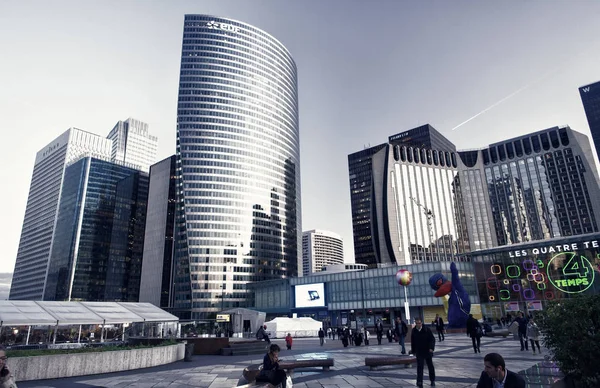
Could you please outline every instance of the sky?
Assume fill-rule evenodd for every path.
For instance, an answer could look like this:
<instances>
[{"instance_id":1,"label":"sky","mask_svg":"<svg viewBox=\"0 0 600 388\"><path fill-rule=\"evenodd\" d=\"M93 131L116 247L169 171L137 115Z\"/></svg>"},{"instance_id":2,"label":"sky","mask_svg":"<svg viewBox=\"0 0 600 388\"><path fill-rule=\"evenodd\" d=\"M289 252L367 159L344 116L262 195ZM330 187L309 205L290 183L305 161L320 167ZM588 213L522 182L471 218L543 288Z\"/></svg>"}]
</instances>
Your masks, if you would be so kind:
<instances>
[{"instance_id":1,"label":"sky","mask_svg":"<svg viewBox=\"0 0 600 388\"><path fill-rule=\"evenodd\" d=\"M118 120L133 117L149 123L151 133L159 137L158 161L175 153L176 110L183 21L185 13L210 14L247 22L270 33L286 46L297 63L299 87L303 230L324 229L343 235L347 262L354 260L347 155L387 141L388 136L429 123L462 149L478 148L500 140L559 125L566 125L589 136L589 130L577 88L600 80L600 1L533 1L267 0L236 0L20 1L0 0L0 180L3 184L0 193L0 273L13 271L36 152L72 126L105 136ZM456 129L452 129L500 101L498 105Z\"/></svg>"}]
</instances>

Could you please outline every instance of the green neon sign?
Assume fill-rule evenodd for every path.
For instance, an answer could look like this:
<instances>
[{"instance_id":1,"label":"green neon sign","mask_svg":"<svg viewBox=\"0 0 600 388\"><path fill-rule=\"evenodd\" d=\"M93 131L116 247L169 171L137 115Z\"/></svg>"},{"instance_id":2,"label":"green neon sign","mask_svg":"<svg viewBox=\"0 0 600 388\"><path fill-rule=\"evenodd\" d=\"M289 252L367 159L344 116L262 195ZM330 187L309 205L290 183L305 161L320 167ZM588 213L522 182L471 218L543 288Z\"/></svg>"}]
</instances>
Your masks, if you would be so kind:
<instances>
[{"instance_id":1,"label":"green neon sign","mask_svg":"<svg viewBox=\"0 0 600 388\"><path fill-rule=\"evenodd\" d=\"M556 288L565 293L580 293L585 291L592 286L595 279L595 273L594 268L589 260L585 257L572 252L566 252L555 255L548 263L547 268L547 277L554 286ZM562 270L563 279L553 279L551 275L550 270L555 259L567 261ZM572 290L573 286L580 288L576 290ZM582 289L581 287L586 287Z\"/></svg>"}]
</instances>

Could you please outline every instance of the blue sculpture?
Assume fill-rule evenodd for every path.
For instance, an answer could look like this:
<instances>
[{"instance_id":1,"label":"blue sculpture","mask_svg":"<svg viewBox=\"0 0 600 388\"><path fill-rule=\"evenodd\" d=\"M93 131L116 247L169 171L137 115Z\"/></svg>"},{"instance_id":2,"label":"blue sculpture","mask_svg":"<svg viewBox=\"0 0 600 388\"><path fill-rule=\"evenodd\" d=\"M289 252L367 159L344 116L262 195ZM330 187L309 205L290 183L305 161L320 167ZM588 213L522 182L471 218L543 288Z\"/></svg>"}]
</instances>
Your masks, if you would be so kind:
<instances>
[{"instance_id":1,"label":"blue sculpture","mask_svg":"<svg viewBox=\"0 0 600 388\"><path fill-rule=\"evenodd\" d=\"M450 267L452 275L452 281L448 281L446 277L440 273L435 274L430 277L429 282L432 289L436 291L435 297L444 297L449 294L448 305L448 328L462 328L466 327L466 323L470 313L471 303L468 295L464 289L460 280L457 268L455 263L451 263Z\"/></svg>"}]
</instances>

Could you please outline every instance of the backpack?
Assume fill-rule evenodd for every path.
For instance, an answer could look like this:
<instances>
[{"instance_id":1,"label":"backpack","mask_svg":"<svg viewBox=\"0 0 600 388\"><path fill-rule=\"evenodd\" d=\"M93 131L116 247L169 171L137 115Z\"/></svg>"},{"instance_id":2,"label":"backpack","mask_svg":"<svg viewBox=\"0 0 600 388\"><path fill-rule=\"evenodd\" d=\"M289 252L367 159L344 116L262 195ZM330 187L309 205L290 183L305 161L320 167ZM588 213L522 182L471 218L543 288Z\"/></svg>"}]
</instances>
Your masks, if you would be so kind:
<instances>
[{"instance_id":1,"label":"backpack","mask_svg":"<svg viewBox=\"0 0 600 388\"><path fill-rule=\"evenodd\" d=\"M483 336L483 330L481 326L482 325L479 325L475 326L475 334L478 338Z\"/></svg>"}]
</instances>

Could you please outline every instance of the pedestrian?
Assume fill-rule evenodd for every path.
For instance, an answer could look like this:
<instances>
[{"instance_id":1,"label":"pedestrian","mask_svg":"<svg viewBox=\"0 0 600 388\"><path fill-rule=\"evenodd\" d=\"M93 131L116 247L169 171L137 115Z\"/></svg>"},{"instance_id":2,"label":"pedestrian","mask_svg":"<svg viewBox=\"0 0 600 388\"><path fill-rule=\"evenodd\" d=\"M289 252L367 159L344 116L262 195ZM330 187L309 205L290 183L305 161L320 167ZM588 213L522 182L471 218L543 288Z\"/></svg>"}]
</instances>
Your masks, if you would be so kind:
<instances>
[{"instance_id":1,"label":"pedestrian","mask_svg":"<svg viewBox=\"0 0 600 388\"><path fill-rule=\"evenodd\" d=\"M417 359L417 387L423 387L423 376L424 364L426 361L428 368L429 378L431 382L431 386L435 386L435 371L432 359L436 341L430 329L424 326L421 318L417 317L415 320L415 328L413 328L411 336L411 353L415 355Z\"/></svg>"},{"instance_id":2,"label":"pedestrian","mask_svg":"<svg viewBox=\"0 0 600 388\"><path fill-rule=\"evenodd\" d=\"M288 379L285 370L280 369L278 356L280 351L280 347L276 344L272 344L269 348L269 352L265 356L263 360L263 367L256 379L257 382L267 382L275 386L281 384L281 388L286 388L286 383Z\"/></svg>"},{"instance_id":3,"label":"pedestrian","mask_svg":"<svg viewBox=\"0 0 600 388\"><path fill-rule=\"evenodd\" d=\"M533 352L533 354L536 354L535 348L536 344L538 349L539 354L541 354L541 350L539 342L540 331L539 328L535 322L533 318L532 317L529 321L527 328L527 336L530 340Z\"/></svg>"},{"instance_id":4,"label":"pedestrian","mask_svg":"<svg viewBox=\"0 0 600 388\"><path fill-rule=\"evenodd\" d=\"M399 344L401 347L401 354L406 354L405 345L405 338L408 332L408 328L405 322L399 317L397 317L396 320L396 325L395 329L396 335L398 338Z\"/></svg>"},{"instance_id":5,"label":"pedestrian","mask_svg":"<svg viewBox=\"0 0 600 388\"><path fill-rule=\"evenodd\" d=\"M331 338L331 333L332 331L330 327L327 329L327 336L330 340Z\"/></svg>"},{"instance_id":6,"label":"pedestrian","mask_svg":"<svg viewBox=\"0 0 600 388\"><path fill-rule=\"evenodd\" d=\"M285 339L287 350L291 350L292 348L293 340L291 334L292 333L288 333Z\"/></svg>"},{"instance_id":7,"label":"pedestrian","mask_svg":"<svg viewBox=\"0 0 600 388\"><path fill-rule=\"evenodd\" d=\"M525 388L526 386L525 379L516 373L506 369L505 362L502 356L497 353L488 353L484 358L484 370L481 375L476 388L495 388L499 387L506 388Z\"/></svg>"},{"instance_id":8,"label":"pedestrian","mask_svg":"<svg viewBox=\"0 0 600 388\"><path fill-rule=\"evenodd\" d=\"M354 340L355 340L353 331L351 330L353 329L348 329L348 338L351 345L354 345Z\"/></svg>"},{"instance_id":9,"label":"pedestrian","mask_svg":"<svg viewBox=\"0 0 600 388\"><path fill-rule=\"evenodd\" d=\"M263 326L261 326L257 332L256 335L257 340L263 340L269 344L270 344L270 340L266 331L267 326L265 325Z\"/></svg>"},{"instance_id":10,"label":"pedestrian","mask_svg":"<svg viewBox=\"0 0 600 388\"><path fill-rule=\"evenodd\" d=\"M519 317L515 320L518 324L518 333L521 347L521 351L528 351L528 344L527 333L528 319L526 318L525 317L523 312L519 312Z\"/></svg>"},{"instance_id":11,"label":"pedestrian","mask_svg":"<svg viewBox=\"0 0 600 388\"><path fill-rule=\"evenodd\" d=\"M391 343L393 339L392 331L390 327L387 331L387 334L388 342Z\"/></svg>"},{"instance_id":12,"label":"pedestrian","mask_svg":"<svg viewBox=\"0 0 600 388\"><path fill-rule=\"evenodd\" d=\"M378 320L376 324L375 328L378 344L379 345L381 345L382 340L383 336L383 325L381 321L382 320Z\"/></svg>"},{"instance_id":13,"label":"pedestrian","mask_svg":"<svg viewBox=\"0 0 600 388\"><path fill-rule=\"evenodd\" d=\"M434 320L435 325L438 336L439 342L444 341L445 338L444 333L444 323L443 319L438 315L440 314L436 314L436 316Z\"/></svg>"},{"instance_id":14,"label":"pedestrian","mask_svg":"<svg viewBox=\"0 0 600 388\"><path fill-rule=\"evenodd\" d=\"M364 331L365 345L368 346L369 344L370 333L369 332L367 328L365 326Z\"/></svg>"},{"instance_id":15,"label":"pedestrian","mask_svg":"<svg viewBox=\"0 0 600 388\"><path fill-rule=\"evenodd\" d=\"M336 338L336 334L337 330L336 328L332 328L331 331L332 336L332 340L335 340Z\"/></svg>"},{"instance_id":16,"label":"pedestrian","mask_svg":"<svg viewBox=\"0 0 600 388\"><path fill-rule=\"evenodd\" d=\"M474 351L474 353L480 353L480 340L483 334L483 331L481 325L478 320L474 318L472 314L469 314L469 318L467 320L467 335L472 339L472 343Z\"/></svg>"},{"instance_id":17,"label":"pedestrian","mask_svg":"<svg viewBox=\"0 0 600 388\"><path fill-rule=\"evenodd\" d=\"M17 388L16 382L7 365L7 358L6 354L5 349L1 344L0 347L0 388Z\"/></svg>"},{"instance_id":18,"label":"pedestrian","mask_svg":"<svg viewBox=\"0 0 600 388\"><path fill-rule=\"evenodd\" d=\"M349 329L347 328L345 328L340 336L340 338L344 347L347 347L349 342Z\"/></svg>"},{"instance_id":19,"label":"pedestrian","mask_svg":"<svg viewBox=\"0 0 600 388\"><path fill-rule=\"evenodd\" d=\"M322 328L321 327L318 333L319 338L320 342L320 345L323 346L324 344L324 340L325 334Z\"/></svg>"}]
</instances>

